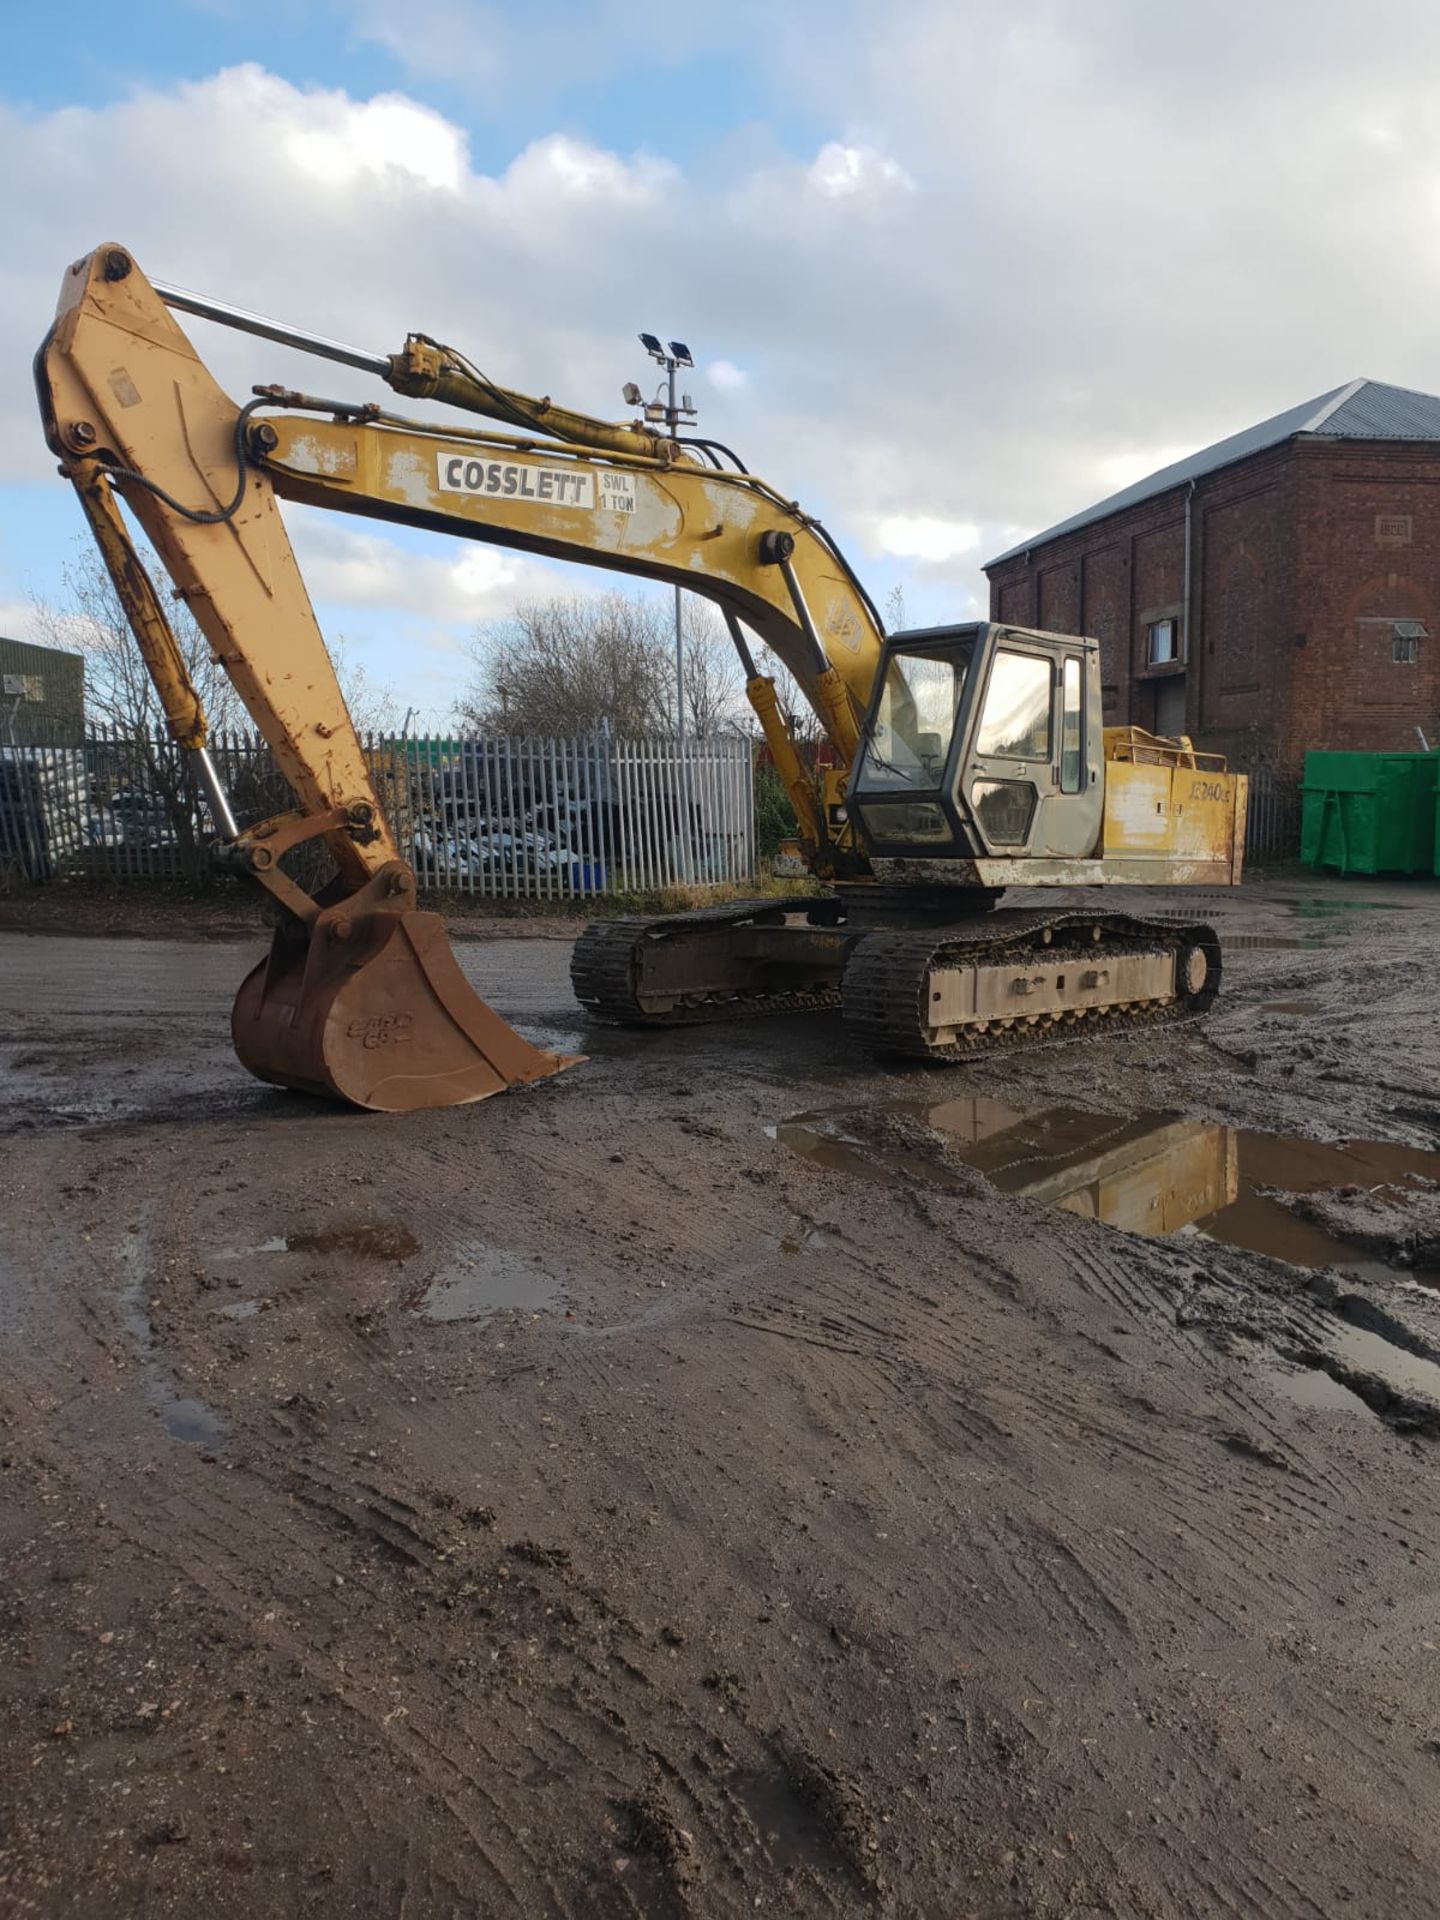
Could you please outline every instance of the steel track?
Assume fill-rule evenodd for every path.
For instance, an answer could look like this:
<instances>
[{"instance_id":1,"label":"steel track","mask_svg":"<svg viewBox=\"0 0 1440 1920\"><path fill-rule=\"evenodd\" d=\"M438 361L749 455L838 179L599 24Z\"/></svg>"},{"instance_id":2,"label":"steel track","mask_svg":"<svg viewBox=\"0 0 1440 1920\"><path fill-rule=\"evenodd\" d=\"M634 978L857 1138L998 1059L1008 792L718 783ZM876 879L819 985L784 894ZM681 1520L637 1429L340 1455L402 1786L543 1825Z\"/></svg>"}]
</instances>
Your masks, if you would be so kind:
<instances>
[{"instance_id":1,"label":"steel track","mask_svg":"<svg viewBox=\"0 0 1440 1920\"><path fill-rule=\"evenodd\" d=\"M661 918L632 918L590 926L576 944L570 972L576 996L594 1018L659 1028L841 1008L847 1029L875 1050L944 1062L961 1062L1010 1048L1033 1047L1081 1038L1104 1027L1136 1028L1176 1023L1207 1011L1220 987L1221 957L1218 936L1206 925L1180 926L1107 912L1001 910L940 929L858 932L840 984L800 990L696 994L693 1004L657 1011L645 1008L636 990L644 943L693 930L738 927L788 912L813 913L822 902L806 897L734 904ZM1178 965L1195 943L1204 949L1209 967L1203 990L1164 1002L1069 1010L1061 1017L1020 1015L939 1044L927 1026L929 974L934 967L992 964L1071 953L1096 960L1126 954L1176 954Z\"/></svg>"},{"instance_id":2,"label":"steel track","mask_svg":"<svg viewBox=\"0 0 1440 1920\"><path fill-rule=\"evenodd\" d=\"M636 917L591 925L578 939L571 962L571 981L578 1000L594 1017L626 1024L667 1027L704 1024L721 1019L748 1018L837 1010L842 1003L839 983L832 988L695 996L697 1004L660 1011L647 1010L636 994L639 958L646 941L689 930L743 925L790 912L811 913L826 903L812 895L795 898L736 903L659 918Z\"/></svg>"},{"instance_id":3,"label":"steel track","mask_svg":"<svg viewBox=\"0 0 1440 1920\"><path fill-rule=\"evenodd\" d=\"M876 933L861 941L850 956L841 992L846 1029L877 1050L955 1064L1011 1048L1032 1047L1084 1036L1103 1027L1131 1028L1169 1024L1200 1015L1212 1004L1220 986L1221 958L1218 937L1205 925L1181 927L1105 913L1072 912L1056 915L1041 913L992 914L968 936L958 930ZM928 1025L928 983L932 968L997 963L1071 953L1090 959L1140 954L1176 954L1178 966L1194 943L1204 947L1208 965L1205 985L1197 995L1180 994L1172 1001L1069 1010L1060 1017L1018 1015L1006 1022L992 1022L956 1039L936 1043ZM1091 929L1103 928L1102 938L1095 942Z\"/></svg>"}]
</instances>

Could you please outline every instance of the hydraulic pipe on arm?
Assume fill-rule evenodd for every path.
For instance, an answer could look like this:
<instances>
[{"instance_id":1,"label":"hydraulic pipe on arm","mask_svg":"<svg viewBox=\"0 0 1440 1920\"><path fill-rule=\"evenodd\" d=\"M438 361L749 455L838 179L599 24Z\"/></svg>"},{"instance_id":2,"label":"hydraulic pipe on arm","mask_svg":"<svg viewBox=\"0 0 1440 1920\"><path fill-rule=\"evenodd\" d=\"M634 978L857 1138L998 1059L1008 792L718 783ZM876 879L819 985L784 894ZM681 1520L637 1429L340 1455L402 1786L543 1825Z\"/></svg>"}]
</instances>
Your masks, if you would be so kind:
<instances>
[{"instance_id":1,"label":"hydraulic pipe on arm","mask_svg":"<svg viewBox=\"0 0 1440 1920\"><path fill-rule=\"evenodd\" d=\"M736 620L743 617L792 672L839 760L833 784L841 787L858 745L858 720L868 702L883 639L878 613L840 555L815 522L755 476L700 467L683 444L635 423L606 421L497 385L460 353L421 334L411 334L400 354L375 354L300 331L190 291L156 283L170 306L371 374L403 394L445 403L520 428L532 438L447 428L278 388L255 390L277 406L333 415L332 423L270 421L257 449L281 495L666 581L715 600L740 651L749 699L793 805L811 869L826 877L861 875L869 869L851 834L832 835L812 775L804 768L772 678L757 672Z\"/></svg>"},{"instance_id":2,"label":"hydraulic pipe on arm","mask_svg":"<svg viewBox=\"0 0 1440 1920\"><path fill-rule=\"evenodd\" d=\"M279 410L251 429L254 455L279 496L307 504L411 525L680 586L714 602L729 623L744 622L790 670L845 770L858 751L859 723L879 666L882 638L877 620L835 549L800 510L753 476L646 456L629 456L485 431L433 425L276 388L265 395ZM817 874L856 877L867 871L863 855L847 836L830 835L769 677L757 673L746 648L747 692L796 807L803 842Z\"/></svg>"},{"instance_id":3,"label":"hydraulic pipe on arm","mask_svg":"<svg viewBox=\"0 0 1440 1920\"><path fill-rule=\"evenodd\" d=\"M472 993L434 915L416 911L414 872L398 855L265 474L253 464L253 404L239 410L217 385L127 250L106 245L74 265L65 278L54 324L36 359L37 390L48 441L79 496L179 746L204 754L207 723L160 599L129 539L116 497L132 512L232 682L295 797L296 809L238 831L208 755L200 768L231 864L267 889L282 911L270 954L241 986L232 1023L237 1053L258 1077L386 1110L457 1104L559 1071L569 1060L531 1047ZM285 853L321 838L338 869L332 885L313 897L280 869Z\"/></svg>"}]
</instances>

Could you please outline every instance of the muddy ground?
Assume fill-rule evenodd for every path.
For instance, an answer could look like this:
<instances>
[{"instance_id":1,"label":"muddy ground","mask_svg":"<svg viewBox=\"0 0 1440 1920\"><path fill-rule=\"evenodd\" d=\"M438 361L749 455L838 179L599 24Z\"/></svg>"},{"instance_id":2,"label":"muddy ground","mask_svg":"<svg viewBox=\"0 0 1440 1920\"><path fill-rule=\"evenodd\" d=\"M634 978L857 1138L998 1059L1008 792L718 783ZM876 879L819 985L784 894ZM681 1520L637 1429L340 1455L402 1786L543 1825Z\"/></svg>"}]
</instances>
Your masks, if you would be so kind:
<instances>
[{"instance_id":1,"label":"muddy ground","mask_svg":"<svg viewBox=\"0 0 1440 1920\"><path fill-rule=\"evenodd\" d=\"M1231 938L1224 1000L1203 1026L1081 1042L946 1075L856 1058L831 1018L640 1036L583 1029L555 939L464 947L466 972L529 1035L591 1055L564 1077L464 1112L357 1117L250 1083L229 1055L225 1012L254 945L0 934L0 1340L0 1910L8 1916L721 1916L1440 1915L1440 1292L1440 1211L1426 1153L1440 1147L1439 891L1304 880L1205 900ZM1407 1154L1327 1162L1253 1143L1267 1129L1314 1142L1389 1141ZM1259 1215L1311 1264L1249 1250ZM1047 1140L1095 1143L1050 1178Z\"/></svg>"}]
</instances>

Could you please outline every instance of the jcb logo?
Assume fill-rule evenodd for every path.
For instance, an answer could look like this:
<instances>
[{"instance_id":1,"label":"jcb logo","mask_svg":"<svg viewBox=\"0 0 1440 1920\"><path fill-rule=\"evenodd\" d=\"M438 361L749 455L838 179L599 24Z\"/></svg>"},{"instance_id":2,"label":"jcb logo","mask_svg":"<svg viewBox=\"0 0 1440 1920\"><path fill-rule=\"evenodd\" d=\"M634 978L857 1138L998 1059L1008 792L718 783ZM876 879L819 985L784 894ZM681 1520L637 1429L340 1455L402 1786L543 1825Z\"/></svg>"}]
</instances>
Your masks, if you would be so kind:
<instances>
[{"instance_id":1,"label":"jcb logo","mask_svg":"<svg viewBox=\"0 0 1440 1920\"><path fill-rule=\"evenodd\" d=\"M408 1042L412 1037L413 1016L406 1014L372 1016L368 1019L352 1021L347 1028L348 1038L361 1040L366 1050L373 1050L387 1045Z\"/></svg>"}]
</instances>

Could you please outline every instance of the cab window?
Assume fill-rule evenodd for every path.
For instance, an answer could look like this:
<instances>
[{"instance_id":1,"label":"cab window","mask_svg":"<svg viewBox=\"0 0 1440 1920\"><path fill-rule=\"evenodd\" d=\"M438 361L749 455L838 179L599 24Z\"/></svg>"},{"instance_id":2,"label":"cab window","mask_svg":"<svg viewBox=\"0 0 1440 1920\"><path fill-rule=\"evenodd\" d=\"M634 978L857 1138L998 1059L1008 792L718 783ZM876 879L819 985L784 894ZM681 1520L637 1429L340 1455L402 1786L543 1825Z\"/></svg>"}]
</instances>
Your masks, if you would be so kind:
<instances>
[{"instance_id":1,"label":"cab window","mask_svg":"<svg viewBox=\"0 0 1440 1920\"><path fill-rule=\"evenodd\" d=\"M940 784L973 651L970 641L942 648L911 652L896 650L889 658L858 784L862 790L933 789Z\"/></svg>"},{"instance_id":2,"label":"cab window","mask_svg":"<svg viewBox=\"0 0 1440 1920\"><path fill-rule=\"evenodd\" d=\"M1062 679L1060 789L1064 794L1081 792L1083 777L1082 672L1082 662L1073 655L1064 659Z\"/></svg>"},{"instance_id":3,"label":"cab window","mask_svg":"<svg viewBox=\"0 0 1440 1920\"><path fill-rule=\"evenodd\" d=\"M993 663L975 748L977 755L1025 761L1046 761L1051 749L1052 670L1049 660L1000 648Z\"/></svg>"}]
</instances>

